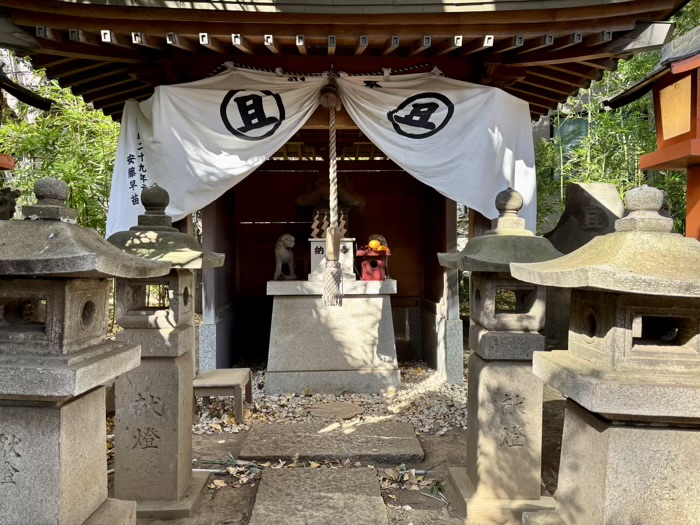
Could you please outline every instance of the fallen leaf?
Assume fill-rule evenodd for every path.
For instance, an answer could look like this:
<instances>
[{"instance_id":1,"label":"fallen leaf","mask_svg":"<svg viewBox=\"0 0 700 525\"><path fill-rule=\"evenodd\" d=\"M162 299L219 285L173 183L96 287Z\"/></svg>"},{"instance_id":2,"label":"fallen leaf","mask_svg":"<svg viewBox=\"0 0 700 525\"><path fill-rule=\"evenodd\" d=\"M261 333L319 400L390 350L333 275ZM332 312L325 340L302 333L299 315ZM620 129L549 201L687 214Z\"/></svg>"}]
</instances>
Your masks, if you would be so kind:
<instances>
[{"instance_id":1,"label":"fallen leaf","mask_svg":"<svg viewBox=\"0 0 700 525\"><path fill-rule=\"evenodd\" d=\"M310 461L310 468L316 468L320 467L321 464L316 462Z\"/></svg>"}]
</instances>

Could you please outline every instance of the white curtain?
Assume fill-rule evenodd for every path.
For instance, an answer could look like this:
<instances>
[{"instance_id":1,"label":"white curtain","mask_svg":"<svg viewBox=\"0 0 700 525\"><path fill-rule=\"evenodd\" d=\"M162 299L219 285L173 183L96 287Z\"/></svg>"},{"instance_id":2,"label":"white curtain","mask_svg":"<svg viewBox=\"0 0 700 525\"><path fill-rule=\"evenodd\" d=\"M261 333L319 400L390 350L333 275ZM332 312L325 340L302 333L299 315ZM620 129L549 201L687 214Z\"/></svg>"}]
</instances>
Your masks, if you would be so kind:
<instances>
[{"instance_id":1,"label":"white curtain","mask_svg":"<svg viewBox=\"0 0 700 525\"><path fill-rule=\"evenodd\" d=\"M154 96L144 102L128 101L125 106L109 205L107 235L134 226L143 210L140 200L141 188L156 183L168 190L171 198L167 212L177 220L209 204L252 172L286 143L318 107L320 90L329 81L326 76L299 77L237 69L197 82L156 88ZM498 89L454 80L432 74L422 74L352 77L341 75L337 80L343 105L363 133L385 154L410 174L450 198L491 217L497 216L494 200L498 192L511 185L522 194L525 204L521 213L531 230L535 227L536 199L533 144L528 104Z\"/></svg>"}]
</instances>

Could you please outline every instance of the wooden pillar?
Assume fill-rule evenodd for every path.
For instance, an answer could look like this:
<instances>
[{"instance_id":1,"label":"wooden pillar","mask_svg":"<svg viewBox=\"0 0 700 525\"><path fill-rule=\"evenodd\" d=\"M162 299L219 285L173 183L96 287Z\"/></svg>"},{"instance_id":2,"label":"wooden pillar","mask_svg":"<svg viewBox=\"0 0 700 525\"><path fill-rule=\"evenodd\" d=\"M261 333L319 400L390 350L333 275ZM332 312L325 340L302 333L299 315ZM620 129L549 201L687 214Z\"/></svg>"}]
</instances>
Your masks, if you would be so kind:
<instances>
[{"instance_id":1,"label":"wooden pillar","mask_svg":"<svg viewBox=\"0 0 700 525\"><path fill-rule=\"evenodd\" d=\"M688 168L687 186L686 229L686 236L698 239L700 240L700 165Z\"/></svg>"}]
</instances>

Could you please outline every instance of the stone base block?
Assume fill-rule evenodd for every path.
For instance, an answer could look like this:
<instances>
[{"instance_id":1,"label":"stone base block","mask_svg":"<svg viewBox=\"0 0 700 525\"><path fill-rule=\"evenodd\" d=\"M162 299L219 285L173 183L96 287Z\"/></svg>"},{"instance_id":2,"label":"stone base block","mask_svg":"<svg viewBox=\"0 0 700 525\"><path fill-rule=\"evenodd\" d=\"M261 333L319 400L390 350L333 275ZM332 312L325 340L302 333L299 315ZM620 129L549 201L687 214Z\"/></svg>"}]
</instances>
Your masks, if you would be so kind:
<instances>
[{"instance_id":1,"label":"stone base block","mask_svg":"<svg viewBox=\"0 0 700 525\"><path fill-rule=\"evenodd\" d=\"M192 516L192 512L205 486L209 479L210 474L205 472L193 472L191 479L183 495L179 500L167 501L138 501L136 513L139 519L149 518L153 519L166 520L188 518Z\"/></svg>"},{"instance_id":2,"label":"stone base block","mask_svg":"<svg viewBox=\"0 0 700 525\"><path fill-rule=\"evenodd\" d=\"M116 338L123 342L141 345L141 358L158 357L177 357L187 352L194 353L195 328L191 325L186 325L173 328L126 328L117 333Z\"/></svg>"},{"instance_id":3,"label":"stone base block","mask_svg":"<svg viewBox=\"0 0 700 525\"><path fill-rule=\"evenodd\" d=\"M44 402L52 400L63 400L80 395L111 381L119 375L138 366L140 358L140 346L110 341L67 356L56 357L18 356L0 356L0 398Z\"/></svg>"},{"instance_id":4,"label":"stone base block","mask_svg":"<svg viewBox=\"0 0 700 525\"><path fill-rule=\"evenodd\" d=\"M268 291L283 293L296 291L299 295L275 295L273 307L265 393L278 394L289 392L301 393L306 388L313 392L338 394L345 390L372 393L378 393L399 385L400 377L397 360L390 300L389 294L381 293L367 293L369 289L395 288L396 282L388 280L380 282L364 282L346 283L342 308L325 307L315 285L320 283L294 281L268 282ZM363 294L351 295L354 290Z\"/></svg>"},{"instance_id":5,"label":"stone base block","mask_svg":"<svg viewBox=\"0 0 700 525\"><path fill-rule=\"evenodd\" d=\"M158 500L173 501L181 498L191 479L192 457L191 431L193 394L192 379L192 357L188 352L176 358L144 358L139 367L119 377L116 383L114 496L120 499L141 501Z\"/></svg>"},{"instance_id":6,"label":"stone base block","mask_svg":"<svg viewBox=\"0 0 700 525\"><path fill-rule=\"evenodd\" d=\"M485 359L490 360L520 360L531 361L535 351L545 351L545 337L536 332L517 332L509 331L505 332L491 331L471 321L469 333L469 344L471 349Z\"/></svg>"},{"instance_id":7,"label":"stone base block","mask_svg":"<svg viewBox=\"0 0 700 525\"><path fill-rule=\"evenodd\" d=\"M676 423L700 425L700 374L693 371L671 373L645 370L631 371L616 371L603 364L582 358L571 351L554 351L535 354L533 361L533 373L566 396L593 413L597 413L610 420Z\"/></svg>"},{"instance_id":8,"label":"stone base block","mask_svg":"<svg viewBox=\"0 0 700 525\"><path fill-rule=\"evenodd\" d=\"M265 379L265 395L279 395L294 392L300 392L306 390L314 394L318 393L325 394L339 395L346 391L350 391L358 393L381 393L393 390L397 390L400 386L400 370L372 369L363 369L350 371L318 371L296 372L266 372Z\"/></svg>"},{"instance_id":9,"label":"stone base block","mask_svg":"<svg viewBox=\"0 0 700 525\"><path fill-rule=\"evenodd\" d=\"M107 465L105 451L105 389L102 387L62 405L50 406L0 404L0 523L16 525L57 524L81 524L107 499Z\"/></svg>"},{"instance_id":10,"label":"stone base block","mask_svg":"<svg viewBox=\"0 0 700 525\"><path fill-rule=\"evenodd\" d=\"M531 364L526 361L488 361L473 353L469 359L468 393L467 474L474 485L480 497L507 500L535 500L540 497L541 475L542 414L543 382L531 373Z\"/></svg>"},{"instance_id":11,"label":"stone base block","mask_svg":"<svg viewBox=\"0 0 700 525\"><path fill-rule=\"evenodd\" d=\"M522 525L566 525L554 510L549 511L535 512L528 512L523 514Z\"/></svg>"},{"instance_id":12,"label":"stone base block","mask_svg":"<svg viewBox=\"0 0 700 525\"><path fill-rule=\"evenodd\" d=\"M468 477L464 468L454 467L449 469L449 484L448 495L453 506L466 517L465 525L520 525L524 513L550 510L555 507L554 499L542 489L543 493L538 499L527 500L521 499L493 499L481 497L475 494L475 489Z\"/></svg>"},{"instance_id":13,"label":"stone base block","mask_svg":"<svg viewBox=\"0 0 700 525\"><path fill-rule=\"evenodd\" d=\"M107 499L82 525L136 525L136 502L113 499Z\"/></svg>"},{"instance_id":14,"label":"stone base block","mask_svg":"<svg viewBox=\"0 0 700 525\"><path fill-rule=\"evenodd\" d=\"M700 433L697 427L681 427L642 425L625 425L604 420L569 400L566 407L558 485L556 495L557 513L565 525L600 525L623 524L666 525L687 525L700 523L700 479L697 474L697 466L700 462Z\"/></svg>"}]
</instances>

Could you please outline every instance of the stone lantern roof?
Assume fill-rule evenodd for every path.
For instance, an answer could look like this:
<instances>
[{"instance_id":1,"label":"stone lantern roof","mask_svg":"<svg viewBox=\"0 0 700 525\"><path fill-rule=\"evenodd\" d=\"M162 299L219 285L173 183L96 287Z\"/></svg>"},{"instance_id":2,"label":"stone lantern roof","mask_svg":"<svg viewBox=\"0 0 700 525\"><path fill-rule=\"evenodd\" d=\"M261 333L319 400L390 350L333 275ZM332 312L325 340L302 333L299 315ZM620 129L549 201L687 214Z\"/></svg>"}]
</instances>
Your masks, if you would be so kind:
<instances>
[{"instance_id":1,"label":"stone lantern roof","mask_svg":"<svg viewBox=\"0 0 700 525\"><path fill-rule=\"evenodd\" d=\"M500 216L493 221L493 228L484 234L469 241L460 253L439 253L438 258L442 266L470 271L510 273L509 263L514 262L525 263L546 261L563 256L547 239L535 235L525 228L525 220L516 215L523 205L522 196L515 190L508 188L497 195L495 203Z\"/></svg>"},{"instance_id":2,"label":"stone lantern roof","mask_svg":"<svg viewBox=\"0 0 700 525\"><path fill-rule=\"evenodd\" d=\"M616 221L614 233L598 237L572 253L552 261L529 264L511 264L512 275L519 280L553 287L580 288L627 293L700 298L700 241L673 233L673 220L658 214L663 204L663 191L645 185L629 191L626 197L627 216Z\"/></svg>"},{"instance_id":3,"label":"stone lantern roof","mask_svg":"<svg viewBox=\"0 0 700 525\"><path fill-rule=\"evenodd\" d=\"M147 261L125 254L110 244L95 231L75 224L75 211L66 206L69 188L65 182L52 178L42 178L35 183L34 192L38 202L34 205L24 206L22 210L27 220L0 220L0 275L11 276L77 277L82 278L105 277L146 278L168 274L170 264Z\"/></svg>"},{"instance_id":4,"label":"stone lantern roof","mask_svg":"<svg viewBox=\"0 0 700 525\"><path fill-rule=\"evenodd\" d=\"M148 259L170 262L173 268L188 269L194 269L223 266L225 255L220 253L205 251L193 236L184 233L172 226L172 218L164 213L169 201L169 195L166 190L155 184L142 192L141 201L145 209L145 214L138 217L138 224L129 230L115 233L109 237L108 241L120 249L129 254Z\"/></svg>"}]
</instances>

